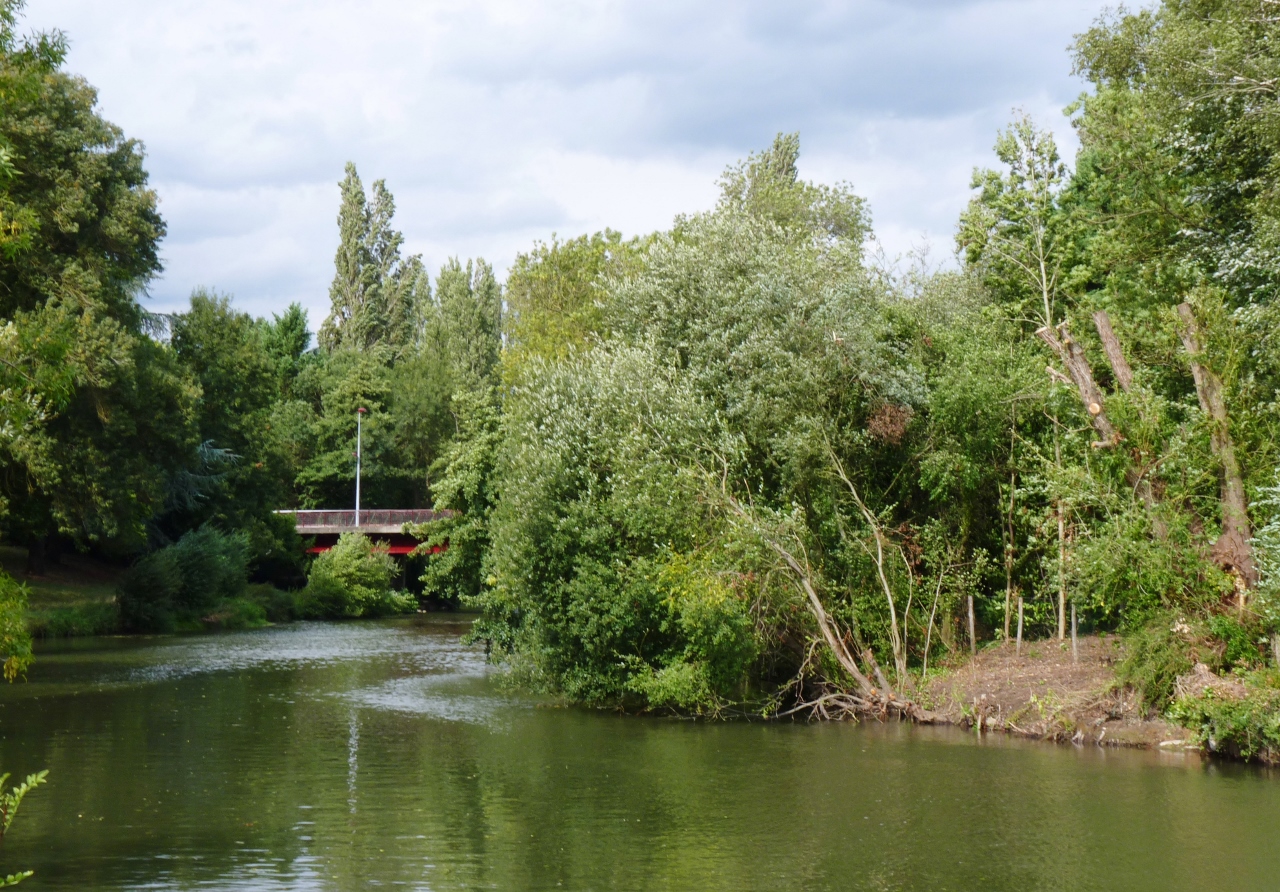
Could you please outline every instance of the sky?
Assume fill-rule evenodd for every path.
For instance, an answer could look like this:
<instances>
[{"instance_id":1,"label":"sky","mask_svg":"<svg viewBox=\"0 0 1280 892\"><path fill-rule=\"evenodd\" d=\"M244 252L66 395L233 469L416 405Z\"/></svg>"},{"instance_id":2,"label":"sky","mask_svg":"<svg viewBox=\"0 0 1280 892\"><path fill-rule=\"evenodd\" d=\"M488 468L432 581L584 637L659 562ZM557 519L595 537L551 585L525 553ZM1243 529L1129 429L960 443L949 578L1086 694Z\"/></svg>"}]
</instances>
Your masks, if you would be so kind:
<instances>
[{"instance_id":1,"label":"sky","mask_svg":"<svg viewBox=\"0 0 1280 892\"><path fill-rule=\"evenodd\" d=\"M536 241L612 228L629 236L669 227L674 215L712 208L721 171L785 131L801 133L800 175L819 182L846 181L869 201L879 244L890 258L927 246L936 262L952 258L954 228L975 166L992 166L995 135L1021 109L1056 132L1068 158L1076 145L1062 109L1085 88L1072 74L1068 44L1105 9L1099 0L473 0L111 0L28 0L26 28L61 28L71 41L68 68L98 87L101 112L146 146L147 166L169 229L161 251L166 271L150 285L148 307L158 313L180 310L195 287L217 289L257 316L300 302L316 328L328 312L340 181L346 161L355 162L366 185L382 177L397 200L396 226L432 271L448 258L482 256L502 272Z\"/></svg>"}]
</instances>

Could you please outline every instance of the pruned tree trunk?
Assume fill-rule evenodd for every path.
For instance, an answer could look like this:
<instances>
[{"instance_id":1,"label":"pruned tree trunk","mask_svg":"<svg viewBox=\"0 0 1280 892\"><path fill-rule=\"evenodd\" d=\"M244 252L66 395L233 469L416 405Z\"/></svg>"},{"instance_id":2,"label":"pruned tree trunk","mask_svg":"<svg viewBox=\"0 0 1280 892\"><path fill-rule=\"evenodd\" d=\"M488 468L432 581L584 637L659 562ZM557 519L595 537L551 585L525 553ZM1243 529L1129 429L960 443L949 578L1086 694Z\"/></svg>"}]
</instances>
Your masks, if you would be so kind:
<instances>
[{"instance_id":1,"label":"pruned tree trunk","mask_svg":"<svg viewBox=\"0 0 1280 892\"><path fill-rule=\"evenodd\" d=\"M1041 328L1035 334L1058 354L1081 398L1092 425L1100 437L1100 441L1093 444L1096 448L1113 446L1118 439L1115 430L1105 412L1103 394L1094 380L1091 368L1081 348L1070 336L1065 322L1057 326L1061 339L1048 327Z\"/></svg>"},{"instance_id":2,"label":"pruned tree trunk","mask_svg":"<svg viewBox=\"0 0 1280 892\"><path fill-rule=\"evenodd\" d=\"M1107 313L1100 310L1093 314L1094 323L1117 384L1126 393L1131 392L1134 381L1132 369L1125 356L1119 340L1114 331ZM1126 483L1133 488L1148 510L1154 534L1162 542L1168 539L1168 526L1155 509L1158 502L1149 479L1137 468L1131 467L1126 472Z\"/></svg>"},{"instance_id":3,"label":"pruned tree trunk","mask_svg":"<svg viewBox=\"0 0 1280 892\"><path fill-rule=\"evenodd\" d=\"M1115 333L1107 313L1100 310L1093 314L1094 321L1110 366L1115 377L1116 382L1123 391L1127 393L1133 388L1133 372L1124 354L1118 338Z\"/></svg>"},{"instance_id":4,"label":"pruned tree trunk","mask_svg":"<svg viewBox=\"0 0 1280 892\"><path fill-rule=\"evenodd\" d=\"M1225 404L1223 380L1203 362L1200 326L1190 305L1184 302L1176 308L1182 324L1180 335L1188 355L1200 405L1211 424L1211 447L1220 465L1222 475L1221 492L1222 534L1212 548L1211 555L1220 566L1237 576L1249 590L1257 586L1258 572L1252 550L1252 536L1242 475L1230 433L1229 418Z\"/></svg>"}]
</instances>

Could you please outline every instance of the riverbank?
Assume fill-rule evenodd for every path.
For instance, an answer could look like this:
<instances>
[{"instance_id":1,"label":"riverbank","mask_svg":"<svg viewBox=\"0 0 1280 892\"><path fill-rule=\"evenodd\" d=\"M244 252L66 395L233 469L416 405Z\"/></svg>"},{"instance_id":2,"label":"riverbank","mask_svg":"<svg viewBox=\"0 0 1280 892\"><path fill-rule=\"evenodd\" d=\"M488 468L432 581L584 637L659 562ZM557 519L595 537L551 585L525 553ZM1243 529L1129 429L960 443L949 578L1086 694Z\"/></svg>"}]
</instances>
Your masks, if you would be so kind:
<instances>
[{"instance_id":1,"label":"riverbank","mask_svg":"<svg viewBox=\"0 0 1280 892\"><path fill-rule=\"evenodd\" d=\"M1194 732L1161 718L1147 718L1135 692L1116 683L1116 667L1123 655L1121 639L1114 636L1090 636L1079 638L1077 658L1073 659L1071 643L1052 640L1024 642L1019 655L1012 644L989 647L946 674L932 680L920 693L934 721L1044 740L1106 746L1173 749L1199 749Z\"/></svg>"},{"instance_id":2,"label":"riverbank","mask_svg":"<svg viewBox=\"0 0 1280 892\"><path fill-rule=\"evenodd\" d=\"M43 574L27 574L27 551L23 547L0 545L0 568L29 589L28 624L31 633L37 637L66 637L111 634L118 629L118 616L115 604L116 588L122 569L81 554L69 553L61 555L56 562L48 565Z\"/></svg>"}]
</instances>

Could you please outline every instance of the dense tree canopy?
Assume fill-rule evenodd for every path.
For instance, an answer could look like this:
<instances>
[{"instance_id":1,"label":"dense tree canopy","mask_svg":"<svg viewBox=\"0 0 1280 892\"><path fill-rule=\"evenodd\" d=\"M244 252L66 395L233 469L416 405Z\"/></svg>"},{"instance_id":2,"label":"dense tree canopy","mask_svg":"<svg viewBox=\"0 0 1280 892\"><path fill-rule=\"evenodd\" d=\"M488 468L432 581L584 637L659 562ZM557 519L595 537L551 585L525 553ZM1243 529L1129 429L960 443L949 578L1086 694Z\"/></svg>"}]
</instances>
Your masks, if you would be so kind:
<instances>
[{"instance_id":1,"label":"dense tree canopy","mask_svg":"<svg viewBox=\"0 0 1280 892\"><path fill-rule=\"evenodd\" d=\"M628 239L613 230L539 243L515 258L504 284L485 259L446 259L431 284L420 256L406 256L385 180L366 191L352 163L341 180L331 309L313 346L303 310L255 320L217 293L197 289L187 310L160 320L140 305L164 230L137 145L97 115L92 88L64 71L60 35L15 36L15 0L0 0L0 486L4 533L38 553L58 541L138 559L122 601L137 626L241 597L245 575L295 586L306 572L300 541L273 509L351 504L357 410L363 408L363 501L370 507L436 506L453 514L424 528L418 585L426 599L480 610L474 633L525 680L576 701L694 712L773 712L816 697L848 694L897 709L930 667L980 640L1006 640L1021 602L1028 634L1064 636L1070 611L1086 625L1135 636L1124 674L1154 706L1168 704L1177 668L1199 661L1247 675L1280 653L1280 359L1277 56L1280 20L1272 0L1176 0L1103 18L1074 43L1074 63L1089 89L1069 111L1082 148L1065 160L1051 135L1022 114L995 141L996 169L975 171L971 201L958 219L955 268L885 264L869 256L870 210L849 186L802 179L799 136L789 133L724 172L714 209L676 219L669 230ZM385 555L354 537L311 570L307 614L355 616L406 608ZM1177 705L1196 721L1220 721L1210 704Z\"/></svg>"}]
</instances>

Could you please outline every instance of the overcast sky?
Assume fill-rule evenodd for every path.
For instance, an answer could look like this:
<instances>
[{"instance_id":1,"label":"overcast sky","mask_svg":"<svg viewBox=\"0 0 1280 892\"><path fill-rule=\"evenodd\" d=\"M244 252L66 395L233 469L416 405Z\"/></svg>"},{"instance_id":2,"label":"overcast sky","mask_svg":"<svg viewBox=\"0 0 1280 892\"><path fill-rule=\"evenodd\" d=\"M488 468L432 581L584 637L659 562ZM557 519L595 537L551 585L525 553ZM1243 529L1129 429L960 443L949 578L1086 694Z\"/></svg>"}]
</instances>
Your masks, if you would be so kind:
<instances>
[{"instance_id":1,"label":"overcast sky","mask_svg":"<svg viewBox=\"0 0 1280 892\"><path fill-rule=\"evenodd\" d=\"M337 234L338 183L346 160L355 161L366 183L383 177L397 200L397 225L433 271L448 256L484 256L502 271L535 241L612 227L630 235L668 227L674 214L710 208L722 168L788 130L802 133L801 175L821 181L847 180L870 201L877 234L891 256L928 241L936 257L950 257L955 218L966 201L971 168L992 163L991 144L1015 108L1025 108L1074 147L1062 110L1083 88L1071 75L1067 46L1104 9L1100 0L487 0L29 0L27 26L64 29L71 41L69 67L98 87L103 113L147 146L148 167L170 230L162 249L166 272L151 286L151 309L177 310L197 285L232 293L241 307L262 315L301 301L315 326L325 317Z\"/></svg>"}]
</instances>

